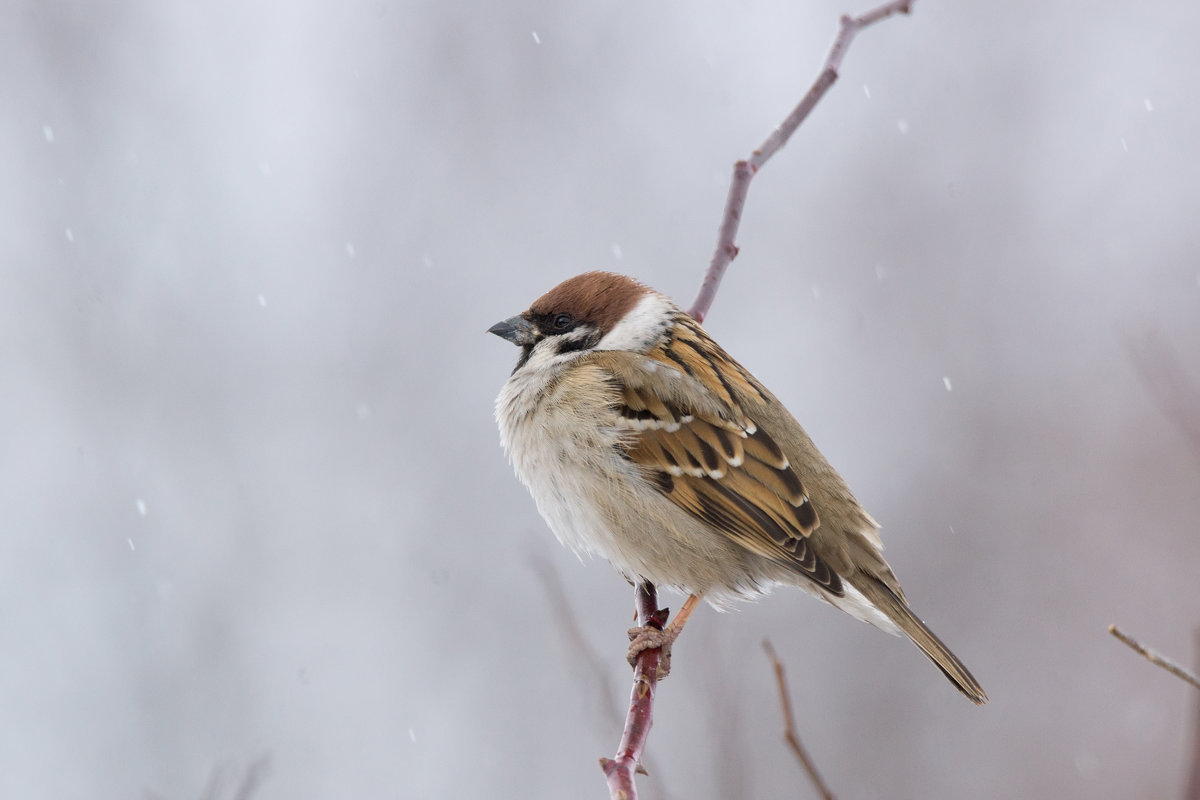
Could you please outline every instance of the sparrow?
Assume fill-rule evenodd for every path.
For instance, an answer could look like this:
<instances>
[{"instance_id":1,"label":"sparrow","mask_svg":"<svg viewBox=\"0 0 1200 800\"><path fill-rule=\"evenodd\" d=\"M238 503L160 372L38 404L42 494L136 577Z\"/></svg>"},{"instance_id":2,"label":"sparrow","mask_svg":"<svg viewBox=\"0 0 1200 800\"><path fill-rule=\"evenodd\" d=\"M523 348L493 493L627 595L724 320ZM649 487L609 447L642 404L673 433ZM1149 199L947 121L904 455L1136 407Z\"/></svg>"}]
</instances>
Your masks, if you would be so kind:
<instances>
[{"instance_id":1,"label":"sparrow","mask_svg":"<svg viewBox=\"0 0 1200 800\"><path fill-rule=\"evenodd\" d=\"M911 610L895 574L883 557L878 526L783 404L668 297L629 277L606 272L590 272L568 279L537 299L527 310L492 326L488 331L522 348L515 368L499 393L495 408L502 446L556 538L576 552L602 556L629 580L675 588L689 599L661 640L645 640L641 647L669 645L699 598L721 609L740 599L753 599L780 585L795 586L889 633L907 636L964 695L980 705L988 696L966 667Z\"/></svg>"}]
</instances>

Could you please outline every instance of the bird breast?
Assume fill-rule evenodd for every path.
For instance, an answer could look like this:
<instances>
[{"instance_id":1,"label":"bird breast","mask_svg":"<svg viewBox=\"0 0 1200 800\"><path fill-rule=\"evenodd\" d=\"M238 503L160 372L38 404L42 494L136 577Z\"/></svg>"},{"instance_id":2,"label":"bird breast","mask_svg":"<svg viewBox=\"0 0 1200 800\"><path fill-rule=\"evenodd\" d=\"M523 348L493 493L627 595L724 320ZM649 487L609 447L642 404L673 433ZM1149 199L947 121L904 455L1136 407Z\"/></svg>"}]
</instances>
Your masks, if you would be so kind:
<instances>
[{"instance_id":1,"label":"bird breast","mask_svg":"<svg viewBox=\"0 0 1200 800\"><path fill-rule=\"evenodd\" d=\"M693 593L709 593L715 601L726 591L738 595L759 588L746 584L749 577L761 574L764 564L673 504L656 489L625 454L636 432L617 423L618 391L601 368L580 364L550 380L540 380L538 376L518 369L502 389L495 408L503 445L518 476L532 494L539 511L560 542L577 552L603 556L631 580L640 578Z\"/></svg>"}]
</instances>

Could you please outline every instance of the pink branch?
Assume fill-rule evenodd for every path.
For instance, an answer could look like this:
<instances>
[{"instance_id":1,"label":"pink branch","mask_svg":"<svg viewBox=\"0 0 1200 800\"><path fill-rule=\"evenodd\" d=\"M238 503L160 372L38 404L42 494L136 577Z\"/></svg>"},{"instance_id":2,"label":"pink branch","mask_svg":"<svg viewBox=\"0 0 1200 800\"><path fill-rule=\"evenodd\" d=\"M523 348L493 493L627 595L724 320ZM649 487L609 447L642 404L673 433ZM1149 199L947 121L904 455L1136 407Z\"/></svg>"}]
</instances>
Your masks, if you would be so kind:
<instances>
[{"instance_id":1,"label":"pink branch","mask_svg":"<svg viewBox=\"0 0 1200 800\"><path fill-rule=\"evenodd\" d=\"M782 148L839 76L840 66L852 40L860 30L895 13L910 13L913 0L894 0L857 17L843 16L840 21L840 29L828 55L823 69L805 96L785 119L747 159L736 162L715 250L697 296L689 312L698 322L703 322L710 309L726 269L738 253L736 237L751 180L757 172L778 150Z\"/></svg>"},{"instance_id":2,"label":"pink branch","mask_svg":"<svg viewBox=\"0 0 1200 800\"><path fill-rule=\"evenodd\" d=\"M638 771L645 772L640 763L652 723L652 713L661 648L643 650L638 656L634 669L634 682L624 731L614 759L601 758L599 763L606 776L611 799L636 800L637 794L633 774ZM665 625L669 610L657 608L657 596L655 586L647 581L636 586L635 600L639 626L651 625L660 629Z\"/></svg>"}]
</instances>

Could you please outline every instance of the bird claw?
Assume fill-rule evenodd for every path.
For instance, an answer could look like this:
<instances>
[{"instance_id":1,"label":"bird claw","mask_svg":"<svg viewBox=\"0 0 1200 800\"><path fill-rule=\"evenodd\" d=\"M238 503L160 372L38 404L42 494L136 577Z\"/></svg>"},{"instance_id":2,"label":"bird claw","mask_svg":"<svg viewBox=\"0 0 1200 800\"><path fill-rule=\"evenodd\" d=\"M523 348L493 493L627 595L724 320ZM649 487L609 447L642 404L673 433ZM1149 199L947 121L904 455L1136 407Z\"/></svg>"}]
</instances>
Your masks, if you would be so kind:
<instances>
[{"instance_id":1,"label":"bird claw","mask_svg":"<svg viewBox=\"0 0 1200 800\"><path fill-rule=\"evenodd\" d=\"M656 672L656 679L661 680L669 675L671 664L671 651L673 643L678 636L678 631L669 628L665 630L652 625L647 625L628 629L630 643L627 654L627 659L631 667L636 667L637 660L642 652L652 649L659 649L661 653Z\"/></svg>"}]
</instances>

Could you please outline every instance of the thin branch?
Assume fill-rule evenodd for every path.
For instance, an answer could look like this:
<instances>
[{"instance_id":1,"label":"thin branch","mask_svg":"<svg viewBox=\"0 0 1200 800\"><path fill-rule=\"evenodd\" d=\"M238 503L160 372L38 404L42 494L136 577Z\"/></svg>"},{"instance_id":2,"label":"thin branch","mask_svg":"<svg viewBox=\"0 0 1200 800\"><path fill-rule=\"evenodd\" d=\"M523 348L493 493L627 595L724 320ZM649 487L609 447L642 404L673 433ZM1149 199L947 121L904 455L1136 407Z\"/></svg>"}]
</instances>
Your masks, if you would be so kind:
<instances>
[{"instance_id":1,"label":"thin branch","mask_svg":"<svg viewBox=\"0 0 1200 800\"><path fill-rule=\"evenodd\" d=\"M1166 657L1140 643L1118 629L1116 625L1110 625L1108 629L1112 635L1140 654L1152 663L1164 669L1200 690L1200 677Z\"/></svg>"},{"instance_id":2,"label":"thin branch","mask_svg":"<svg viewBox=\"0 0 1200 800\"><path fill-rule=\"evenodd\" d=\"M768 639L763 639L763 646L773 666L777 681L784 720L784 738L795 754L820 796L825 800L834 800L834 795L821 778L814 763L808 755L801 743L796 730L792 707L784 665Z\"/></svg>"},{"instance_id":3,"label":"thin branch","mask_svg":"<svg viewBox=\"0 0 1200 800\"><path fill-rule=\"evenodd\" d=\"M708 314L726 269L738 253L736 237L751 180L758 171L788 140L838 78L842 61L852 41L859 31L896 13L909 14L914 0L894 0L856 17L845 15L841 18L839 31L819 75L801 101L784 120L747 159L736 161L715 250L697 296L688 313L702 323Z\"/></svg>"},{"instance_id":4,"label":"thin branch","mask_svg":"<svg viewBox=\"0 0 1200 800\"><path fill-rule=\"evenodd\" d=\"M624 731L614 759L600 758L600 765L606 776L611 799L616 800L636 800L637 794L634 778L634 772L645 772L641 765L641 759L652 723L652 715L659 662L662 654L660 648L650 648L639 653L634 668L634 681ZM666 622L669 610L657 608L657 594L654 585L648 582L637 584L635 595L639 625L662 628Z\"/></svg>"}]
</instances>

